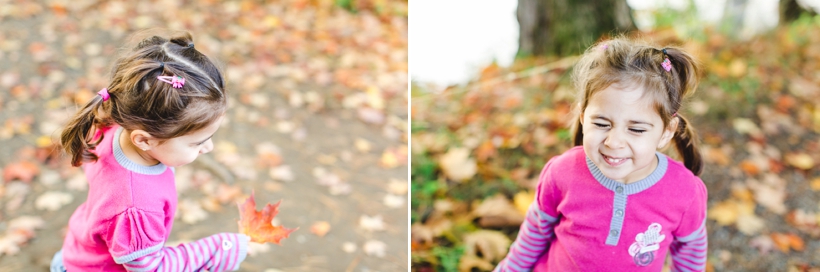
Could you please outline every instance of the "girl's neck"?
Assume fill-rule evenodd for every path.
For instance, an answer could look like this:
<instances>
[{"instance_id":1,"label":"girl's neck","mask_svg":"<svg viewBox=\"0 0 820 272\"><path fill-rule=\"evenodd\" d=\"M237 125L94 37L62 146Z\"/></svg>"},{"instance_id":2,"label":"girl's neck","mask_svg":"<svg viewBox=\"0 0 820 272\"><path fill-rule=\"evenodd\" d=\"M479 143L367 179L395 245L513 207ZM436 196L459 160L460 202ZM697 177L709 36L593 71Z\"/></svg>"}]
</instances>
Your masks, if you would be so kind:
<instances>
[{"instance_id":1,"label":"girl's neck","mask_svg":"<svg viewBox=\"0 0 820 272\"><path fill-rule=\"evenodd\" d=\"M130 138L131 131L123 128L123 130L118 140L122 150L125 156L130 160L140 165L147 166L151 166L159 164L159 161L150 156L147 152L143 151L134 145Z\"/></svg>"}]
</instances>

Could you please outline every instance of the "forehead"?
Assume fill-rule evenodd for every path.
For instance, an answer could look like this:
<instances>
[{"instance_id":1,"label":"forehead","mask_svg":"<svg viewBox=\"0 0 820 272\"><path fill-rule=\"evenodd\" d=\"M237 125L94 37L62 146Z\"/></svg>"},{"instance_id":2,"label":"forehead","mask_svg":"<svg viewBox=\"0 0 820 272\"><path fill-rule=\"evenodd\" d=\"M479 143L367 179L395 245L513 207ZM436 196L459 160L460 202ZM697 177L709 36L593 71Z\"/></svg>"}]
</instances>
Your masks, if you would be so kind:
<instances>
[{"instance_id":1,"label":"forehead","mask_svg":"<svg viewBox=\"0 0 820 272\"><path fill-rule=\"evenodd\" d=\"M646 95L645 87L640 84L619 84L615 83L593 94L589 99L587 109L605 112L608 114L624 114L653 115L657 115L654 109L654 104L650 95Z\"/></svg>"}]
</instances>

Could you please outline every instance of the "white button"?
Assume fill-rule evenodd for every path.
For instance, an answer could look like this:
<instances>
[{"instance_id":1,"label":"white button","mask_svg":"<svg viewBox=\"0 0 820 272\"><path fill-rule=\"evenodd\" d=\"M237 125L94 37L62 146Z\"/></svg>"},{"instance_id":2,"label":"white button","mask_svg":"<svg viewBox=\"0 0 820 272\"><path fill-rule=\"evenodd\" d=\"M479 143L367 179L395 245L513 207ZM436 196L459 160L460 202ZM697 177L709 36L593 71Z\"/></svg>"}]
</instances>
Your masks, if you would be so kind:
<instances>
[{"instance_id":1,"label":"white button","mask_svg":"<svg viewBox=\"0 0 820 272\"><path fill-rule=\"evenodd\" d=\"M227 240L223 240L222 245L222 249L225 250L229 250L231 249L233 245L232 242L231 242Z\"/></svg>"}]
</instances>

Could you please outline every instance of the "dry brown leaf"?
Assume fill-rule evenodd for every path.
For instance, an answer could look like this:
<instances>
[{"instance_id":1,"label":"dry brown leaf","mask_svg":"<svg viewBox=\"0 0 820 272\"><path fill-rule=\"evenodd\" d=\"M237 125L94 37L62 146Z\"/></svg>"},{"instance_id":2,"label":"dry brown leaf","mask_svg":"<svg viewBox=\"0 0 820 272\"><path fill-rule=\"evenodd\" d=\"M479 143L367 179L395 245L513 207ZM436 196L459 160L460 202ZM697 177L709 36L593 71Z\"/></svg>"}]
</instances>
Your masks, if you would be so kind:
<instances>
[{"instance_id":1,"label":"dry brown leaf","mask_svg":"<svg viewBox=\"0 0 820 272\"><path fill-rule=\"evenodd\" d=\"M472 211L473 215L480 218L479 221L479 225L483 227L519 226L523 221L525 217L519 211L506 197L501 194L498 194L486 199Z\"/></svg>"},{"instance_id":2,"label":"dry brown leaf","mask_svg":"<svg viewBox=\"0 0 820 272\"><path fill-rule=\"evenodd\" d=\"M35 200L35 207L40 210L54 211L58 210L63 206L73 201L73 196L69 193L54 191L50 191L43 194Z\"/></svg>"},{"instance_id":3,"label":"dry brown leaf","mask_svg":"<svg viewBox=\"0 0 820 272\"><path fill-rule=\"evenodd\" d=\"M479 271L489 271L493 270L494 266L488 261L474 255L465 255L467 254L461 256L459 263L459 272L469 272L474 270L472 269L476 269Z\"/></svg>"},{"instance_id":4,"label":"dry brown leaf","mask_svg":"<svg viewBox=\"0 0 820 272\"><path fill-rule=\"evenodd\" d=\"M512 241L503 233L493 230L477 230L477 231L465 234L463 238L465 249L464 255L479 256L479 252L482 259L491 262L499 261L505 257L508 249Z\"/></svg>"},{"instance_id":5,"label":"dry brown leaf","mask_svg":"<svg viewBox=\"0 0 820 272\"><path fill-rule=\"evenodd\" d=\"M449 179L460 182L473 177L477 171L476 159L469 158L470 151L465 148L452 148L439 158L439 164L443 172Z\"/></svg>"}]
</instances>

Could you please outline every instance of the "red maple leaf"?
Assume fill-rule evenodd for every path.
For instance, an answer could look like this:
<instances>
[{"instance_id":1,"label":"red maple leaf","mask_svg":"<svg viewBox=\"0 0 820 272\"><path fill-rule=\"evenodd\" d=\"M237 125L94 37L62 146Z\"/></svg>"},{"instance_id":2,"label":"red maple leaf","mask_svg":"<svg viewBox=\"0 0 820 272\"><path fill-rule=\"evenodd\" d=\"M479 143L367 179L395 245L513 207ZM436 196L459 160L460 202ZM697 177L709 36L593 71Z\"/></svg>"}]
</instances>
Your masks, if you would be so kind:
<instances>
[{"instance_id":1,"label":"red maple leaf","mask_svg":"<svg viewBox=\"0 0 820 272\"><path fill-rule=\"evenodd\" d=\"M269 242L277 244L280 244L280 240L289 236L288 235L299 228L289 229L280 226L273 226L271 222L274 217L278 214L278 208L281 201L274 204L266 204L264 208L260 211L255 211L255 204L253 191L250 196L243 204L239 204L240 219L238 222L240 232L250 237L252 242L263 243Z\"/></svg>"}]
</instances>

